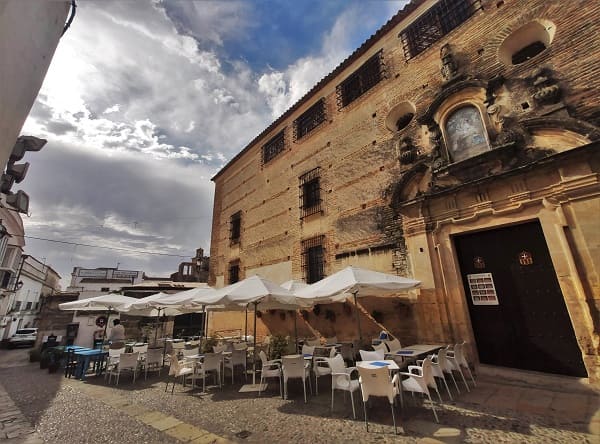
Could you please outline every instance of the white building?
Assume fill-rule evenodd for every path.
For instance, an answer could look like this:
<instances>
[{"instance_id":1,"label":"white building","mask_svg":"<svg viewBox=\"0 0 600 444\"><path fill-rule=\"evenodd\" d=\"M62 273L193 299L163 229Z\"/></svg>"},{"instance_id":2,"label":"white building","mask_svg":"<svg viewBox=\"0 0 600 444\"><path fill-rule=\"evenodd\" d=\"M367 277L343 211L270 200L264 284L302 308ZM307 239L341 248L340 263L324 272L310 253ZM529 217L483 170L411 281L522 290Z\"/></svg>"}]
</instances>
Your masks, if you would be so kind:
<instances>
[{"instance_id":1,"label":"white building","mask_svg":"<svg viewBox=\"0 0 600 444\"><path fill-rule=\"evenodd\" d=\"M0 171L3 171L41 86L65 26L70 9L74 13L74 1L43 1L1 0L0 6ZM8 315L8 311L12 309L16 287L16 277L21 260L24 244L24 230L20 215L6 203L6 194L1 194L0 199L0 338L7 337L13 317Z\"/></svg>"},{"instance_id":2,"label":"white building","mask_svg":"<svg viewBox=\"0 0 600 444\"><path fill-rule=\"evenodd\" d=\"M57 1L41 1L1 0L0 5L0 104L0 170L5 168L10 153L40 89L66 23L71 3L69 0Z\"/></svg>"},{"instance_id":3,"label":"white building","mask_svg":"<svg viewBox=\"0 0 600 444\"><path fill-rule=\"evenodd\" d=\"M44 298L50 296L56 291L60 290L60 277L57 272L49 266L29 255L23 255L19 263L20 265L15 280L15 292L8 297L10 307L7 314L6 326L3 330L3 339L10 338L18 329L36 326L37 321L42 302Z\"/></svg>"},{"instance_id":4,"label":"white building","mask_svg":"<svg viewBox=\"0 0 600 444\"><path fill-rule=\"evenodd\" d=\"M143 271L121 270L117 268L99 268L91 269L79 267L74 267L70 285L66 290L70 292L79 292L79 299L84 299L112 292L119 292L122 287L139 284L143 281ZM77 335L74 344L89 347L93 345L93 336L95 331L99 329L97 322L100 317L106 317L106 313L100 312L95 313L85 312L75 312L73 318L73 323L79 323ZM112 319L120 317L118 314L113 314L107 319L109 332L112 325Z\"/></svg>"}]
</instances>

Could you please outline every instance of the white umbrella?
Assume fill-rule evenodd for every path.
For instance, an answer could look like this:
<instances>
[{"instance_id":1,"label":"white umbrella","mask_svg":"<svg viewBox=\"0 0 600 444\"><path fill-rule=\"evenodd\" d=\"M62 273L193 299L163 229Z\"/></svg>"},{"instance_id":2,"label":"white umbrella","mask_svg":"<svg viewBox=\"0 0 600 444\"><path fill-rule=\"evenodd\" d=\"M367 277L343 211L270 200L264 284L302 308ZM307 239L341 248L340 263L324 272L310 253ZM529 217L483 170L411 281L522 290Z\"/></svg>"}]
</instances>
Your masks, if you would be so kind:
<instances>
[{"instance_id":1,"label":"white umbrella","mask_svg":"<svg viewBox=\"0 0 600 444\"><path fill-rule=\"evenodd\" d=\"M137 299L118 294L108 294L59 304L59 309L66 311L95 311L106 310L110 316L110 311L121 311L125 307L130 304L137 301ZM104 327L104 337L106 337L107 322Z\"/></svg>"},{"instance_id":2,"label":"white umbrella","mask_svg":"<svg viewBox=\"0 0 600 444\"><path fill-rule=\"evenodd\" d=\"M385 296L415 288L421 285L420 281L357 267L349 266L323 279L295 292L299 298L305 298L315 303L321 303L342 302L352 295L356 306L358 296ZM360 340L362 343L362 336L358 311L357 312L357 320Z\"/></svg>"},{"instance_id":3,"label":"white umbrella","mask_svg":"<svg viewBox=\"0 0 600 444\"><path fill-rule=\"evenodd\" d=\"M296 280L292 279L285 282L280 285L284 288L295 294L298 291L302 289L307 287L308 285L307 283L301 280ZM294 312L294 328L295 342L296 350L298 350L298 345L297 322L297 314L295 309Z\"/></svg>"},{"instance_id":4,"label":"white umbrella","mask_svg":"<svg viewBox=\"0 0 600 444\"><path fill-rule=\"evenodd\" d=\"M137 301L137 299L118 294L107 294L94 297L59 304L59 309L67 311L87 311L110 310L119 311L128 305Z\"/></svg>"},{"instance_id":5,"label":"white umbrella","mask_svg":"<svg viewBox=\"0 0 600 444\"><path fill-rule=\"evenodd\" d=\"M194 300L192 304L215 305L224 305L225 309L238 310L242 310L252 303L254 307L254 348L253 371L253 385L255 385L256 363L256 313L258 308L263 309L282 309L286 310L306 307L310 306L310 301L297 298L293 293L270 281L259 276L255 275L217 290L212 295Z\"/></svg>"}]
</instances>

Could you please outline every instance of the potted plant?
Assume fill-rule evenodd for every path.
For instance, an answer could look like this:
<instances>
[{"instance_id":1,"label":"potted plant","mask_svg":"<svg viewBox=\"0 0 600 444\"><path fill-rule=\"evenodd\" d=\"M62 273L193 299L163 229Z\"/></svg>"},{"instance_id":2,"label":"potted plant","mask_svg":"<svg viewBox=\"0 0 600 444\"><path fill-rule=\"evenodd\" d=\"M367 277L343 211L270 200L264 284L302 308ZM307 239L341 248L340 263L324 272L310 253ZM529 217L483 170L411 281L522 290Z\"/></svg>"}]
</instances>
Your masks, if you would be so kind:
<instances>
[{"instance_id":1,"label":"potted plant","mask_svg":"<svg viewBox=\"0 0 600 444\"><path fill-rule=\"evenodd\" d=\"M271 338L270 347L270 359L280 359L282 355L286 354L288 346L288 337L281 335L276 335Z\"/></svg>"},{"instance_id":2,"label":"potted plant","mask_svg":"<svg viewBox=\"0 0 600 444\"><path fill-rule=\"evenodd\" d=\"M48 373L55 373L59 368L64 354L63 350L56 347L47 349L49 357L48 368Z\"/></svg>"}]
</instances>

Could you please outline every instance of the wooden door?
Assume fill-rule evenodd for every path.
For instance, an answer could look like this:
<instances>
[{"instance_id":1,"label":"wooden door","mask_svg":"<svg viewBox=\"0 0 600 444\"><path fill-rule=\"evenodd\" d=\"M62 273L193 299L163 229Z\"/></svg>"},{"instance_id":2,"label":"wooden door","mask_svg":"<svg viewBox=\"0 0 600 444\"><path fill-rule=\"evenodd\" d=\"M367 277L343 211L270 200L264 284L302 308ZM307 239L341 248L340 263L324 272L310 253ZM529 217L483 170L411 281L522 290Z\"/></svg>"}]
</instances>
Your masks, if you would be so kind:
<instances>
[{"instance_id":1,"label":"wooden door","mask_svg":"<svg viewBox=\"0 0 600 444\"><path fill-rule=\"evenodd\" d=\"M587 376L571 322L542 231L538 221L455 237L456 247L473 329L481 363L581 377Z\"/></svg>"}]
</instances>

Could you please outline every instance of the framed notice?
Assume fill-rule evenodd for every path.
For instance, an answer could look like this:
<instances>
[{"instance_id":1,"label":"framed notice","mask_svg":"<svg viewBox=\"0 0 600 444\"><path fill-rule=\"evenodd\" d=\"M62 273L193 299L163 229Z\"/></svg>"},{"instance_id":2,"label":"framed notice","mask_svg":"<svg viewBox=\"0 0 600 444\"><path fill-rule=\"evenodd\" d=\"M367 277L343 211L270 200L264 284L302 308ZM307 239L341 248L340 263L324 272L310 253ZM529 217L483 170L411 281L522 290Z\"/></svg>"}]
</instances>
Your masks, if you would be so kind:
<instances>
[{"instance_id":1,"label":"framed notice","mask_svg":"<svg viewBox=\"0 0 600 444\"><path fill-rule=\"evenodd\" d=\"M492 275L491 273L479 273L477 274L468 274L467 278L472 300L473 305L499 305L496 291Z\"/></svg>"}]
</instances>

